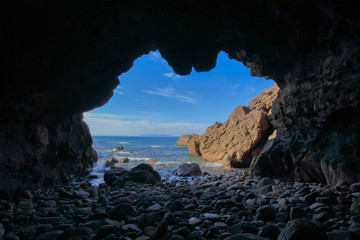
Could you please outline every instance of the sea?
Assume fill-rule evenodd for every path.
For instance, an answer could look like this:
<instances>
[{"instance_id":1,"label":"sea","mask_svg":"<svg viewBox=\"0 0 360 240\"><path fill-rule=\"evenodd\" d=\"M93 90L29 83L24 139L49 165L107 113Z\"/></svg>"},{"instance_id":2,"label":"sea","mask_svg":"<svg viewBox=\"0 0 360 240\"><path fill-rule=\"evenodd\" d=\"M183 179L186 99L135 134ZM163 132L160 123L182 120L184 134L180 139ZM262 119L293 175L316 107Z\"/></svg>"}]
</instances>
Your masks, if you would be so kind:
<instances>
[{"instance_id":1,"label":"sea","mask_svg":"<svg viewBox=\"0 0 360 240\"><path fill-rule=\"evenodd\" d=\"M97 185L104 182L103 177L106 170L110 169L110 167L105 167L106 161L111 158L128 158L130 163L119 164L115 167L122 167L129 170L141 163L148 163L149 160L154 159L158 160L158 162L150 163L154 169L158 171L163 179L171 180L178 177L173 175L173 171L183 163L198 163L201 167L203 171L213 171L216 169L222 168L222 164L204 161L201 156L196 156L188 153L188 147L180 147L176 145L178 137L131 137L109 136L93 136L93 146L98 155L98 160L95 164L90 175L95 175L98 177L90 181L94 184ZM125 149L121 150L116 150L116 148L121 146Z\"/></svg>"}]
</instances>

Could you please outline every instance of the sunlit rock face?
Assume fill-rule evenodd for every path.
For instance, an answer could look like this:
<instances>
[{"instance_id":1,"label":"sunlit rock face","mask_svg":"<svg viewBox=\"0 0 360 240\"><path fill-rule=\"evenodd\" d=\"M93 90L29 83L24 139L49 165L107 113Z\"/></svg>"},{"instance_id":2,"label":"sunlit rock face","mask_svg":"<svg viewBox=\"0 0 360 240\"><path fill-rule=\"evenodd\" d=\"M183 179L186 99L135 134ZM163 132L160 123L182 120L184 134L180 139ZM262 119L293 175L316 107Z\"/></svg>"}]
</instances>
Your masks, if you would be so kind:
<instances>
[{"instance_id":1,"label":"sunlit rock face","mask_svg":"<svg viewBox=\"0 0 360 240\"><path fill-rule=\"evenodd\" d=\"M349 1L286 1L244 1L240 7L229 2L215 3L196 1L177 2L171 1L158 3L145 1L130 1L122 4L109 1L73 1L69 3L4 1L1 8L2 38L2 63L0 97L0 123L2 131L14 132L1 135L2 140L0 165L2 169L0 173L1 185L5 185L8 179L28 179L22 169L31 165L35 169L42 169L46 166L51 166L55 179L59 179L64 170L64 158L46 158L56 153L53 147L44 147L39 153L37 143L44 131L35 131L30 139L24 129L28 126L44 126L54 147L63 141L56 137L58 133L79 141L78 148L81 153L92 147L88 137L82 138L73 130L83 125L81 118L75 117L80 113L103 105L110 99L113 90L119 82L117 76L129 70L134 60L152 50L158 49L177 74L189 74L193 66L196 71L207 71L215 67L217 54L222 50L251 69L251 75L274 79L280 88L279 99L274 103L272 124L278 129L276 148L287 167L274 171L275 175L285 175L296 180L319 181L331 184L343 179L352 182L360 179L359 122L356 116L359 112L359 67L360 28L358 7ZM29 186L43 185L41 171L37 170L27 182ZM27 148L27 159L17 156L12 149L19 147ZM94 157L82 157L83 165L91 166ZM84 168L74 168L72 172L80 174ZM17 184L10 184L8 188L16 188ZM266 171L257 171L262 175L267 175ZM84 135L89 137L89 131L83 131Z\"/></svg>"},{"instance_id":2,"label":"sunlit rock face","mask_svg":"<svg viewBox=\"0 0 360 240\"><path fill-rule=\"evenodd\" d=\"M249 167L252 160L258 156L269 136L274 130L269 120L272 104L277 97L277 93L279 89L277 85L271 88L263 91L260 95L252 100L248 106L244 106L238 105L230 115L227 121L223 123L216 123L208 128L204 134L190 139L188 146L190 154L201 155L204 160L221 163L226 167Z\"/></svg>"}]
</instances>

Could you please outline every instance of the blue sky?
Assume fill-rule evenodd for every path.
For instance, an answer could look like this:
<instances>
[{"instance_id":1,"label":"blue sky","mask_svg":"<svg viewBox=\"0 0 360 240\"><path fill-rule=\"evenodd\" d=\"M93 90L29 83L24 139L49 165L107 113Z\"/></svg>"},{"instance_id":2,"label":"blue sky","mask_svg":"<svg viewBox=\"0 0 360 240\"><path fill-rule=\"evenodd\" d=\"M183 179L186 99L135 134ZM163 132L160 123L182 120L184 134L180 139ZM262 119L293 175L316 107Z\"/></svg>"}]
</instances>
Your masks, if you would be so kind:
<instances>
[{"instance_id":1,"label":"blue sky","mask_svg":"<svg viewBox=\"0 0 360 240\"><path fill-rule=\"evenodd\" d=\"M84 114L84 120L89 125L91 133L96 136L135 136L147 134L164 134L176 136L189 133L203 134L207 128L216 122L225 122L232 111L239 105L247 106L251 99L257 96L264 90L274 85L274 81L251 77L248 69L239 62L229 59L225 53L221 52L218 56L216 68L208 72L197 73L194 69L191 74L186 76L177 75L157 51L143 56L135 61L133 67L127 72L119 76L120 83L114 91L114 95L107 104Z\"/></svg>"}]
</instances>

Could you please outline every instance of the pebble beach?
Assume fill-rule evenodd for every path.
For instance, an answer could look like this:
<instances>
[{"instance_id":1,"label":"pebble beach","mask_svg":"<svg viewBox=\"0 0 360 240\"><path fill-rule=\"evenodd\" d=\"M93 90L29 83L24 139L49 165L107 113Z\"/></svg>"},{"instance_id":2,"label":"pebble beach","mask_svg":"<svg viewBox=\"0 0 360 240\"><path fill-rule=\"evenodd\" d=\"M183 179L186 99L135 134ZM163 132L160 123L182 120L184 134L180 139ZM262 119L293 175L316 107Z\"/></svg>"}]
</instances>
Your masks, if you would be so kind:
<instances>
[{"instance_id":1,"label":"pebble beach","mask_svg":"<svg viewBox=\"0 0 360 240\"><path fill-rule=\"evenodd\" d=\"M77 239L116 239L131 240L170 239L174 240L189 239L224 239L228 240L247 239L360 239L360 183L349 185L341 183L334 187L326 186L321 184L284 182L278 179L255 179L248 176L247 170L230 169L218 172L203 173L199 176L190 176L173 179L163 179L159 184L147 184L128 181L122 187L108 186L105 182L97 186L87 182L77 185L71 185L33 191L25 191L12 201L0 200L0 238L5 239Z\"/></svg>"}]
</instances>

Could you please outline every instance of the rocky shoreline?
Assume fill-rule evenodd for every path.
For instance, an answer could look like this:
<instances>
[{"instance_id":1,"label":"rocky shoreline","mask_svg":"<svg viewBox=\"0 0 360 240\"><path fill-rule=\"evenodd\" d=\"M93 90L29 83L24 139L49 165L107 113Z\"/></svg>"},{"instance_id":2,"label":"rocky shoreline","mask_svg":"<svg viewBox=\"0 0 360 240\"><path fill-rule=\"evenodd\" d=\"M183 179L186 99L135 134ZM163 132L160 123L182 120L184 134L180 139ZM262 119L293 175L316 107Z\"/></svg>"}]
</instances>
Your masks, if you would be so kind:
<instances>
[{"instance_id":1,"label":"rocky shoreline","mask_svg":"<svg viewBox=\"0 0 360 240\"><path fill-rule=\"evenodd\" d=\"M105 183L95 187L88 183L83 183L79 186L71 185L33 191L24 191L21 196L9 201L0 199L0 239L110 239L134 239L138 240L157 239L170 239L174 240L189 239L224 239L228 240L245 239L360 239L360 183L348 185L344 182L332 187L316 183L284 182L279 179L264 178L260 179L251 178L246 170L235 169L227 169L220 173L209 173L196 177L184 177L172 180L162 179L162 183L152 185L128 181L122 186L109 186Z\"/></svg>"}]
</instances>

